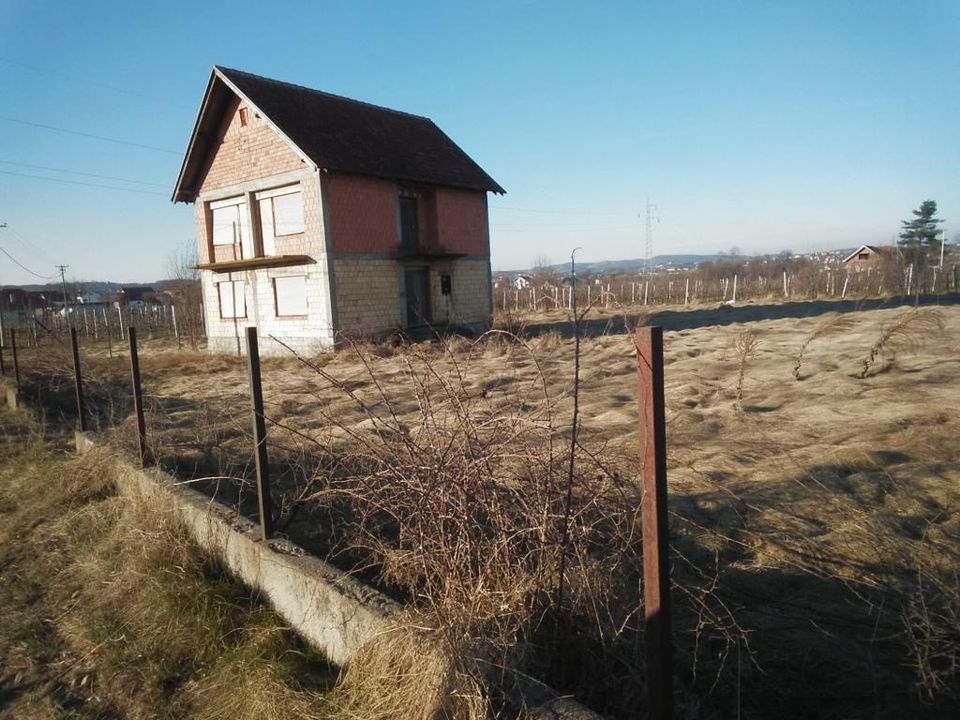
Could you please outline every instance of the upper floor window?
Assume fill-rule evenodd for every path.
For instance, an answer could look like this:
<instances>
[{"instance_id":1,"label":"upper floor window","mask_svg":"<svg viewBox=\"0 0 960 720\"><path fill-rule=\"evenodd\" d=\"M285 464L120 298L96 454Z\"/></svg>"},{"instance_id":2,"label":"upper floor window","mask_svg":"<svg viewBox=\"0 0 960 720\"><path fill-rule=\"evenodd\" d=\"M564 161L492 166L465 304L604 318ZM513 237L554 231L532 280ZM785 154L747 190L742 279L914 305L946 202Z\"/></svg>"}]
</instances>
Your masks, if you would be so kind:
<instances>
[{"instance_id":1,"label":"upper floor window","mask_svg":"<svg viewBox=\"0 0 960 720\"><path fill-rule=\"evenodd\" d=\"M419 247L419 210L417 197L408 195L400 195L399 200L400 224L400 248L402 252L415 252Z\"/></svg>"},{"instance_id":2,"label":"upper floor window","mask_svg":"<svg viewBox=\"0 0 960 720\"><path fill-rule=\"evenodd\" d=\"M256 195L260 214L263 250L263 254L272 255L276 253L276 238L304 233L305 225L302 193L298 184L261 192Z\"/></svg>"},{"instance_id":3,"label":"upper floor window","mask_svg":"<svg viewBox=\"0 0 960 720\"><path fill-rule=\"evenodd\" d=\"M213 245L239 245L241 258L249 258L254 256L254 247L252 235L250 231L245 196L237 196L210 203L212 230L211 236Z\"/></svg>"}]
</instances>

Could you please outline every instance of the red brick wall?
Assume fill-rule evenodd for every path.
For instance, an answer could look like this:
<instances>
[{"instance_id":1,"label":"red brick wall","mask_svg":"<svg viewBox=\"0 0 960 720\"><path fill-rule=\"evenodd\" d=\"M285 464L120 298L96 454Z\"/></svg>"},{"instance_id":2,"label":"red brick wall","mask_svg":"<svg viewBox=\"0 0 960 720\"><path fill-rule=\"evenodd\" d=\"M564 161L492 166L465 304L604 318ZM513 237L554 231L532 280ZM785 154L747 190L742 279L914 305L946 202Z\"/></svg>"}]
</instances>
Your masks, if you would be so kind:
<instances>
[{"instance_id":1,"label":"red brick wall","mask_svg":"<svg viewBox=\"0 0 960 720\"><path fill-rule=\"evenodd\" d=\"M331 174L328 178L326 197L335 252L366 253L393 253L399 244L397 222L397 185L391 181L365 177Z\"/></svg>"},{"instance_id":2,"label":"red brick wall","mask_svg":"<svg viewBox=\"0 0 960 720\"><path fill-rule=\"evenodd\" d=\"M397 196L400 191L396 182L380 179L333 174L328 177L327 199L335 252L368 253L394 253L399 245ZM484 192L437 188L433 193L426 192L420 204L420 221L421 245L426 249L475 255L488 255L487 212Z\"/></svg>"},{"instance_id":3,"label":"red brick wall","mask_svg":"<svg viewBox=\"0 0 960 720\"><path fill-rule=\"evenodd\" d=\"M302 168L306 165L295 151L260 117L251 109L247 109L247 126L242 126L240 120L240 100L236 98L226 115L225 125L221 130L220 144L209 163L200 187L201 192Z\"/></svg>"},{"instance_id":4,"label":"red brick wall","mask_svg":"<svg viewBox=\"0 0 960 720\"><path fill-rule=\"evenodd\" d=\"M435 198L437 213L437 241L445 252L464 253L474 255L489 255L485 193L477 191L471 191L442 188L437 188Z\"/></svg>"}]
</instances>

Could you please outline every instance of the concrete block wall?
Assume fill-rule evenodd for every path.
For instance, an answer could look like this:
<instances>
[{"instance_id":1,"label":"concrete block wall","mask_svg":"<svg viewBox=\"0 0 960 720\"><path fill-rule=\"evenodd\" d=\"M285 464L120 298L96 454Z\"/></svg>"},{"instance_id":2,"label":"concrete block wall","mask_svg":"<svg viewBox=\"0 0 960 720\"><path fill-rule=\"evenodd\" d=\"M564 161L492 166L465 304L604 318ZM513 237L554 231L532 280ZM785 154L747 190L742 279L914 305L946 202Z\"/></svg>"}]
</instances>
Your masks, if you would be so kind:
<instances>
[{"instance_id":1,"label":"concrete block wall","mask_svg":"<svg viewBox=\"0 0 960 720\"><path fill-rule=\"evenodd\" d=\"M489 260L485 257L459 259L451 262L440 264L431 269L431 306L433 322L438 324L465 325L477 330L486 329L489 323L491 311L490 301ZM451 273L452 294L446 296L441 293L441 273Z\"/></svg>"},{"instance_id":2,"label":"concrete block wall","mask_svg":"<svg viewBox=\"0 0 960 720\"><path fill-rule=\"evenodd\" d=\"M259 329L261 353L265 355L283 354L289 351L267 337L272 334L298 352L310 354L333 347L334 338L325 232L319 177L314 171L302 170L297 172L265 177L239 184L245 190L257 190L296 182L300 183L304 209L304 233L278 239L277 254L303 254L312 259L308 264L247 270L225 273L208 270L201 271L205 315L209 349L216 352L236 352L236 337L245 327L256 325ZM307 289L307 315L295 317L277 317L273 280L277 277L305 276ZM217 283L231 280L245 282L246 318L221 318ZM202 208L219 192L236 192L239 186L233 185L220 190L202 194L197 204Z\"/></svg>"},{"instance_id":3,"label":"concrete block wall","mask_svg":"<svg viewBox=\"0 0 960 720\"><path fill-rule=\"evenodd\" d=\"M259 346L262 355L283 355L290 351L268 337L273 335L299 353L308 355L333 348L334 333L326 299L329 284L325 265L320 263L279 268L266 268L226 274L216 274L205 270L202 279L208 335L208 348L213 352L236 353L238 333L241 340L241 352L245 352L244 329L249 326L258 326L260 339ZM275 277L305 276L308 314L303 316L277 317L273 282ZM231 279L244 282L247 317L234 320L220 317L219 299L216 283Z\"/></svg>"},{"instance_id":4,"label":"concrete block wall","mask_svg":"<svg viewBox=\"0 0 960 720\"><path fill-rule=\"evenodd\" d=\"M333 262L335 280L338 327L343 333L353 336L362 336L384 334L402 326L402 287L401 268L394 258L350 258L336 257Z\"/></svg>"}]
</instances>

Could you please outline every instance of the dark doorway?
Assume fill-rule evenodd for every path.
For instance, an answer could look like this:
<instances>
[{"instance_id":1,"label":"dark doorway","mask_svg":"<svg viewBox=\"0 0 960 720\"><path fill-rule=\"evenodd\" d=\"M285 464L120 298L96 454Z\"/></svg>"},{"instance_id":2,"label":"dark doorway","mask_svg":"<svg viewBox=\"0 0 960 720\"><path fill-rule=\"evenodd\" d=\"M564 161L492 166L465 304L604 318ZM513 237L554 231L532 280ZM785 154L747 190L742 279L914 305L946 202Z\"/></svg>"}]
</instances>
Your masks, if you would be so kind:
<instances>
[{"instance_id":1,"label":"dark doorway","mask_svg":"<svg viewBox=\"0 0 960 720\"><path fill-rule=\"evenodd\" d=\"M429 274L427 268L410 268L405 270L406 312L406 327L414 327L428 324L430 315L429 306Z\"/></svg>"},{"instance_id":2,"label":"dark doorway","mask_svg":"<svg viewBox=\"0 0 960 720\"><path fill-rule=\"evenodd\" d=\"M399 200L400 216L400 248L401 254L412 254L418 251L419 245L419 226L417 197L401 196Z\"/></svg>"}]
</instances>

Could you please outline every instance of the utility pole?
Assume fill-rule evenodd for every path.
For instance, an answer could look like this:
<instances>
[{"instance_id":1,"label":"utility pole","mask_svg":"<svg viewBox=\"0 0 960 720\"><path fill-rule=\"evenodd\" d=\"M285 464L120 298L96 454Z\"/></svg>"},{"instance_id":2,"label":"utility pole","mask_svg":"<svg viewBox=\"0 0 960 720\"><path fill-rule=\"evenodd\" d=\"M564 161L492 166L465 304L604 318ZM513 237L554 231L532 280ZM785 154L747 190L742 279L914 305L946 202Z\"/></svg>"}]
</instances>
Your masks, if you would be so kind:
<instances>
[{"instance_id":1,"label":"utility pole","mask_svg":"<svg viewBox=\"0 0 960 720\"><path fill-rule=\"evenodd\" d=\"M649 197L646 198L645 214L638 217L645 217L645 240L644 267L644 274L648 275L652 272L653 242L653 221L660 222L657 205L650 203Z\"/></svg>"},{"instance_id":2,"label":"utility pole","mask_svg":"<svg viewBox=\"0 0 960 720\"><path fill-rule=\"evenodd\" d=\"M939 267L942 271L944 263L944 252L945 246L947 239L947 234L945 226L942 230L942 235L940 253L940 258Z\"/></svg>"},{"instance_id":3,"label":"utility pole","mask_svg":"<svg viewBox=\"0 0 960 720\"><path fill-rule=\"evenodd\" d=\"M56 267L60 273L61 279L63 302L63 309L65 321L67 320L68 314L67 294L65 280L65 271L70 266L64 265L57 265Z\"/></svg>"}]
</instances>

